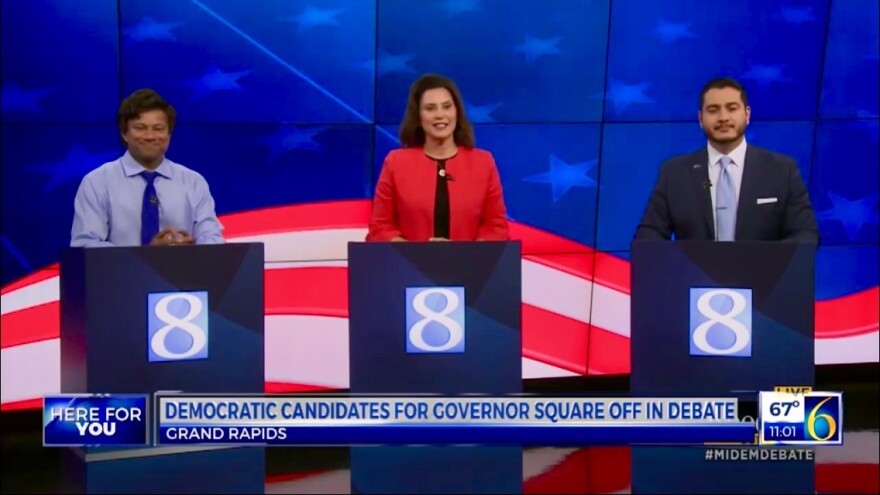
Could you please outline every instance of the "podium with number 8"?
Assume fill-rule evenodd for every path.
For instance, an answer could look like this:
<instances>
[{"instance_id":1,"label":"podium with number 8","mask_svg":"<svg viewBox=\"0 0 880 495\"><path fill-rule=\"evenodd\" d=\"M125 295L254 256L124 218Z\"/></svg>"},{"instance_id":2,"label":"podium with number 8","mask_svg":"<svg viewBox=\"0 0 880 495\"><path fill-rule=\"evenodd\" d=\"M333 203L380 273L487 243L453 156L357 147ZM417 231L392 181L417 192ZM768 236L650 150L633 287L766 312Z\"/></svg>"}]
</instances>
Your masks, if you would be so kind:
<instances>
[{"instance_id":1,"label":"podium with number 8","mask_svg":"<svg viewBox=\"0 0 880 495\"><path fill-rule=\"evenodd\" d=\"M734 396L753 401L759 390L770 390L778 384L814 385L815 245L791 242L634 241L632 245L631 348L631 393L642 396L674 395L685 396Z\"/></svg>"},{"instance_id":2,"label":"podium with number 8","mask_svg":"<svg viewBox=\"0 0 880 495\"><path fill-rule=\"evenodd\" d=\"M758 397L758 391L771 390L778 385L813 386L814 378L815 245L810 243L745 241L726 242L704 241L637 241L633 242L631 252L631 393L636 396L722 396L739 398L741 411ZM708 462L697 448L632 447L632 493L710 493L722 486L728 493L814 493L813 460L781 464L757 461L737 463ZM777 422L764 422L763 439L806 444L811 410L804 398L781 397L771 400L768 395L759 410L765 419L776 418ZM828 422L824 421L826 403L815 413L813 424L817 438L828 436ZM753 221L756 210L741 208L740 220ZM711 207L707 190L704 211L709 212Z\"/></svg>"},{"instance_id":3,"label":"podium with number 8","mask_svg":"<svg viewBox=\"0 0 880 495\"><path fill-rule=\"evenodd\" d=\"M264 389L264 247L256 242L203 246L74 248L63 250L60 263L61 349L61 392L87 394L152 394L158 391L183 391L193 393L262 393ZM151 493L208 492L263 493L266 455L263 448L162 449L146 446L142 448L87 447L78 452L64 451L62 466L62 493L126 492L134 488Z\"/></svg>"},{"instance_id":4,"label":"podium with number 8","mask_svg":"<svg viewBox=\"0 0 880 495\"><path fill-rule=\"evenodd\" d=\"M519 394L522 390L521 288L521 248L519 242L451 242L407 243L350 243L348 256L349 276L349 374L351 394ZM404 447L363 447L351 449L352 493L518 493L522 491L522 449L518 447L420 447L416 449ZM468 472L470 476L450 476L449 472Z\"/></svg>"}]
</instances>

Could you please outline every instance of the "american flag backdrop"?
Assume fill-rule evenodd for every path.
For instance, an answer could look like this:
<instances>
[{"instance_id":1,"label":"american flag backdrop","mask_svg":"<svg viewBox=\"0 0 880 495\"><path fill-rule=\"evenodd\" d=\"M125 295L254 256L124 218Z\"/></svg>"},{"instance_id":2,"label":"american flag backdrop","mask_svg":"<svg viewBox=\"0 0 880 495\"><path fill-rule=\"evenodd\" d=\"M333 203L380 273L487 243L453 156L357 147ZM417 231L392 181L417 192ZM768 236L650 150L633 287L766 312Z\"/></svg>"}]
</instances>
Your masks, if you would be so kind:
<instances>
[{"instance_id":1,"label":"american flag backdrop","mask_svg":"<svg viewBox=\"0 0 880 495\"><path fill-rule=\"evenodd\" d=\"M422 73L441 73L457 81L480 148L492 152L498 165L514 237L523 242L523 361L524 379L629 373L629 245L663 160L707 145L696 120L701 86L713 76L732 76L745 85L752 110L746 141L793 157L808 187L822 235L816 262L816 364L878 362L880 251L878 221L880 78L880 3L872 0L728 0L722 8L706 9L704 0L436 0L88 0L3 0L0 35L2 202L0 213L2 410L37 406L39 396L59 391L58 251L69 243L74 195L84 174L122 154L115 118L120 100L136 89L151 86L176 106L178 118L168 157L205 175L230 242L263 242L266 247L266 391L342 389L348 385L346 245L364 238L372 194L383 158L394 147L410 84Z\"/></svg>"},{"instance_id":2,"label":"american flag backdrop","mask_svg":"<svg viewBox=\"0 0 880 495\"><path fill-rule=\"evenodd\" d=\"M238 213L222 217L230 242L263 242L266 250L265 281L265 391L286 392L348 388L349 375L348 360L347 243L363 241L371 205L367 199L308 204ZM522 241L522 284L523 379L629 373L630 366L629 343L630 327L630 267L627 261L540 229L514 222L511 227L513 238ZM39 407L41 396L60 392L59 297L57 265L50 266L2 288L2 360L2 409ZM846 296L816 302L816 364L826 364L878 360L878 291L877 287Z\"/></svg>"}]
</instances>

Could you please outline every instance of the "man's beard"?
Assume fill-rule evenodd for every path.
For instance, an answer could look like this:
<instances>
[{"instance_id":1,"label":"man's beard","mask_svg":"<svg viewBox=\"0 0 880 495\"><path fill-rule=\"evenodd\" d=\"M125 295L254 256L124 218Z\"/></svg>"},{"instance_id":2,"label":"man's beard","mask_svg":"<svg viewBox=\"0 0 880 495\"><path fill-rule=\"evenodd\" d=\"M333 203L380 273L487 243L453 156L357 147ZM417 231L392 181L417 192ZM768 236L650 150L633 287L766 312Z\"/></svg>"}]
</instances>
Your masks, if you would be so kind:
<instances>
[{"instance_id":1,"label":"man's beard","mask_svg":"<svg viewBox=\"0 0 880 495\"><path fill-rule=\"evenodd\" d=\"M745 132L745 125L744 125L734 127L735 132L733 136L728 137L728 135L717 135L709 130L703 130L709 140L715 142L724 144L734 142L738 140L744 136Z\"/></svg>"}]
</instances>

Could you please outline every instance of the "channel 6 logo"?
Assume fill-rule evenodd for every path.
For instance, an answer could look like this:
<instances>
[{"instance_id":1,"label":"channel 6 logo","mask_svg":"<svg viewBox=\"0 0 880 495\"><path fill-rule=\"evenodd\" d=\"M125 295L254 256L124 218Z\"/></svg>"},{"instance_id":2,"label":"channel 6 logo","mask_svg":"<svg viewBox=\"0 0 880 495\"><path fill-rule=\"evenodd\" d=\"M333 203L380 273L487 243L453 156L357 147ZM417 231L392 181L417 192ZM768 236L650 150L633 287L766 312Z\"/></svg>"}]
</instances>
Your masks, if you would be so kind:
<instances>
[{"instance_id":1,"label":"channel 6 logo","mask_svg":"<svg viewBox=\"0 0 880 495\"><path fill-rule=\"evenodd\" d=\"M406 313L406 345L407 353L465 353L465 296L463 287L415 287L405 289Z\"/></svg>"},{"instance_id":2,"label":"channel 6 logo","mask_svg":"<svg viewBox=\"0 0 880 495\"><path fill-rule=\"evenodd\" d=\"M204 359L208 358L208 294L205 290L193 292L169 292L148 294L148 362L157 362Z\"/></svg>"},{"instance_id":3,"label":"channel 6 logo","mask_svg":"<svg viewBox=\"0 0 880 495\"><path fill-rule=\"evenodd\" d=\"M805 440L826 443L841 443L842 414L841 399L840 395L815 395L811 394L804 397L805 416L804 421L804 432Z\"/></svg>"},{"instance_id":4,"label":"channel 6 logo","mask_svg":"<svg viewBox=\"0 0 880 495\"><path fill-rule=\"evenodd\" d=\"M751 357L752 349L752 290L736 288L690 288L690 355L699 356L718 356Z\"/></svg>"}]
</instances>

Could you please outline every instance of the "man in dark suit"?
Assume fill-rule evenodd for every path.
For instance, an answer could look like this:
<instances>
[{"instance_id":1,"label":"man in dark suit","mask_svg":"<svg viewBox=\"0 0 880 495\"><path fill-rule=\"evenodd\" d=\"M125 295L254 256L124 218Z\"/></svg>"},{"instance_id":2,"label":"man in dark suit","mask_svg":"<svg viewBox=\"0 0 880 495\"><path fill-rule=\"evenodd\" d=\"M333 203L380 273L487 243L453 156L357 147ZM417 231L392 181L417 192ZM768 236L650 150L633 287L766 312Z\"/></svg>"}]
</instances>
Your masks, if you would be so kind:
<instances>
[{"instance_id":1,"label":"man in dark suit","mask_svg":"<svg viewBox=\"0 0 880 495\"><path fill-rule=\"evenodd\" d=\"M642 219L636 231L636 239L665 239L694 240L741 241L745 240L766 241L784 240L818 242L819 232L807 190L794 160L789 157L745 143L745 130L751 117L747 94L739 83L731 79L715 79L706 84L701 94L699 122L708 139L707 147L691 154L674 157L664 163Z\"/></svg>"}]
</instances>

